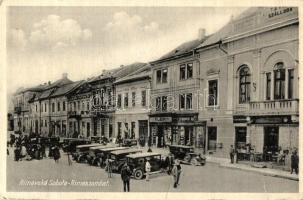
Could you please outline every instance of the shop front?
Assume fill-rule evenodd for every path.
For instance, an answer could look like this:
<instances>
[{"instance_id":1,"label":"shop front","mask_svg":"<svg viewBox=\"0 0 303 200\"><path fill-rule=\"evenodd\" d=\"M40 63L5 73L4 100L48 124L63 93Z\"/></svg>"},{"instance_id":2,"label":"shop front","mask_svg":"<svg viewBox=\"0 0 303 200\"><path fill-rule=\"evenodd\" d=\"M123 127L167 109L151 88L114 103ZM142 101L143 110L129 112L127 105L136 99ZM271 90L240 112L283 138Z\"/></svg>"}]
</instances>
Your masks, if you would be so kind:
<instances>
[{"instance_id":1,"label":"shop front","mask_svg":"<svg viewBox=\"0 0 303 200\"><path fill-rule=\"evenodd\" d=\"M152 145L154 145L160 148L165 146L171 144L185 145L198 147L203 148L205 141L205 128L206 122L198 122L198 113L183 114L185 113L162 113L160 114L151 114L149 119L150 125Z\"/></svg>"}]
</instances>

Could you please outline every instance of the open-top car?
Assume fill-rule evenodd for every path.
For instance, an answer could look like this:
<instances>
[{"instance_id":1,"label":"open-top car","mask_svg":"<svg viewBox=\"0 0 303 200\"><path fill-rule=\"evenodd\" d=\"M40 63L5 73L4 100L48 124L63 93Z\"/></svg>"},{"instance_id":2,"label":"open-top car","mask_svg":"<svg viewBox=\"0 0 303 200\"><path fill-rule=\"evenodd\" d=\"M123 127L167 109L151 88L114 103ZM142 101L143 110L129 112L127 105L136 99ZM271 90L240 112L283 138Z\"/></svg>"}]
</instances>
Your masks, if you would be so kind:
<instances>
[{"instance_id":1,"label":"open-top car","mask_svg":"<svg viewBox=\"0 0 303 200\"><path fill-rule=\"evenodd\" d=\"M183 164L202 165L202 166L205 165L206 161L206 157L198 153L194 152L194 148L190 146L180 145L169 145L170 154L171 153L174 155L175 159L179 159Z\"/></svg>"},{"instance_id":2,"label":"open-top car","mask_svg":"<svg viewBox=\"0 0 303 200\"><path fill-rule=\"evenodd\" d=\"M86 157L87 162L91 165L96 165L100 166L101 163L98 163L98 160L96 160L97 155L101 152L102 149L117 147L117 145L115 144L109 144L107 145L99 146L89 147L89 151Z\"/></svg>"},{"instance_id":3,"label":"open-top car","mask_svg":"<svg viewBox=\"0 0 303 200\"><path fill-rule=\"evenodd\" d=\"M89 148L91 147L95 147L99 146L98 147L104 146L103 144L95 143L91 144L87 144L81 145L76 146L76 153L75 151L72 155L74 160L76 160L78 162L82 162L86 161L87 156L89 152Z\"/></svg>"},{"instance_id":4,"label":"open-top car","mask_svg":"<svg viewBox=\"0 0 303 200\"><path fill-rule=\"evenodd\" d=\"M70 152L72 153L76 151L76 146L86 144L90 144L91 142L90 140L86 139L70 138L66 139L63 140L62 148L64 152Z\"/></svg>"},{"instance_id":5,"label":"open-top car","mask_svg":"<svg viewBox=\"0 0 303 200\"><path fill-rule=\"evenodd\" d=\"M96 164L102 168L106 167L105 166L105 161L108 156L111 152L119 150L124 150L129 148L127 147L111 147L113 148L108 148L100 149L100 152L97 153L95 159L94 163L98 163Z\"/></svg>"},{"instance_id":6,"label":"open-top car","mask_svg":"<svg viewBox=\"0 0 303 200\"><path fill-rule=\"evenodd\" d=\"M123 149L125 150L120 150L112 151L110 154L110 160L113 172L120 172L122 167L126 161L126 156L132 154L138 153L142 153L142 150L138 149Z\"/></svg>"},{"instance_id":7,"label":"open-top car","mask_svg":"<svg viewBox=\"0 0 303 200\"><path fill-rule=\"evenodd\" d=\"M127 162L129 166L133 173L133 177L138 180L143 178L146 174L145 167L146 162L148 159L151 166L151 172L149 173L158 173L163 172L163 164L162 157L160 153L152 153L145 152L147 153L138 153L125 156L127 157Z\"/></svg>"}]
</instances>

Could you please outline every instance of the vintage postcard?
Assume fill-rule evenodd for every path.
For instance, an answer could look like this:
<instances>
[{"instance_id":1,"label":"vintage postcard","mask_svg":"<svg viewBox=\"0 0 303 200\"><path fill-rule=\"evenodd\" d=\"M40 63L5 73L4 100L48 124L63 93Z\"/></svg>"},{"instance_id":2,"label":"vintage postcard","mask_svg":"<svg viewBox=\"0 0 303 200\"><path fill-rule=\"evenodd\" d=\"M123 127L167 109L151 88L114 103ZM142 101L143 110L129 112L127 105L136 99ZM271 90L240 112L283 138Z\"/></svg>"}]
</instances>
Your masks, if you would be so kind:
<instances>
[{"instance_id":1,"label":"vintage postcard","mask_svg":"<svg viewBox=\"0 0 303 200\"><path fill-rule=\"evenodd\" d=\"M299 79L300 19L301 9L299 1L255 3L249 1L240 3L223 2L166 1L154 3L145 1L119 1L115 2L101 1L55 1L51 2L3 1L1 5L1 37L4 45L0 47L3 64L1 68L2 124L1 128L3 185L1 198L28 199L233 199L300 199L300 174L299 160L301 155L299 108Z\"/></svg>"}]
</instances>

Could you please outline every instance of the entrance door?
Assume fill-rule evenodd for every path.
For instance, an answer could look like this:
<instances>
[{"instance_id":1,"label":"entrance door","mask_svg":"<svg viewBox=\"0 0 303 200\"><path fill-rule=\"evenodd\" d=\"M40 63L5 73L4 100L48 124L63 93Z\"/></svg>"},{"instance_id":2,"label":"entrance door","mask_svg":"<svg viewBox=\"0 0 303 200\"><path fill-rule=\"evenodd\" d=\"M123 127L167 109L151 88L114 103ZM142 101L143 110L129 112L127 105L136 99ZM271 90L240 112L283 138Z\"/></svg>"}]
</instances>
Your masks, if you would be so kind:
<instances>
[{"instance_id":1,"label":"entrance door","mask_svg":"<svg viewBox=\"0 0 303 200\"><path fill-rule=\"evenodd\" d=\"M217 127L208 127L208 150L216 150L217 136Z\"/></svg>"},{"instance_id":2,"label":"entrance door","mask_svg":"<svg viewBox=\"0 0 303 200\"><path fill-rule=\"evenodd\" d=\"M148 141L148 121L146 120L140 120L138 121L139 127L139 138L144 138L144 143L145 145L146 141Z\"/></svg>"},{"instance_id":3,"label":"entrance door","mask_svg":"<svg viewBox=\"0 0 303 200\"><path fill-rule=\"evenodd\" d=\"M164 146L164 130L163 126L158 126L158 143L157 147L161 148L162 147Z\"/></svg>"},{"instance_id":4,"label":"entrance door","mask_svg":"<svg viewBox=\"0 0 303 200\"><path fill-rule=\"evenodd\" d=\"M264 153L268 153L269 152L273 154L277 152L278 152L279 131L279 127L275 126L271 126L269 127L264 127Z\"/></svg>"},{"instance_id":5,"label":"entrance door","mask_svg":"<svg viewBox=\"0 0 303 200\"><path fill-rule=\"evenodd\" d=\"M236 148L240 148L241 150L241 148L245 149L246 141L247 131L247 127L236 127L235 130L235 146Z\"/></svg>"}]
</instances>

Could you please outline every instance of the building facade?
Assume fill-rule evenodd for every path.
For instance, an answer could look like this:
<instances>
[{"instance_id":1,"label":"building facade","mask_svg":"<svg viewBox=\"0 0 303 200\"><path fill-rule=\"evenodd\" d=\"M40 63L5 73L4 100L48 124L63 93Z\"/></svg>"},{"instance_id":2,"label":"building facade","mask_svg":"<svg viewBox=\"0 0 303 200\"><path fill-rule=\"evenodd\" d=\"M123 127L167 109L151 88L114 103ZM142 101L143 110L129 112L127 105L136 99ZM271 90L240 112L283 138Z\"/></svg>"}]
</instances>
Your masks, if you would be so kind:
<instances>
[{"instance_id":1,"label":"building facade","mask_svg":"<svg viewBox=\"0 0 303 200\"><path fill-rule=\"evenodd\" d=\"M151 70L150 65L145 65L147 66L142 66L142 68L127 76L119 79L115 81L116 108L115 115L115 136L121 138L127 138L134 139L143 138L146 144L149 136L148 118L149 108L149 95L151 84Z\"/></svg>"}]
</instances>

